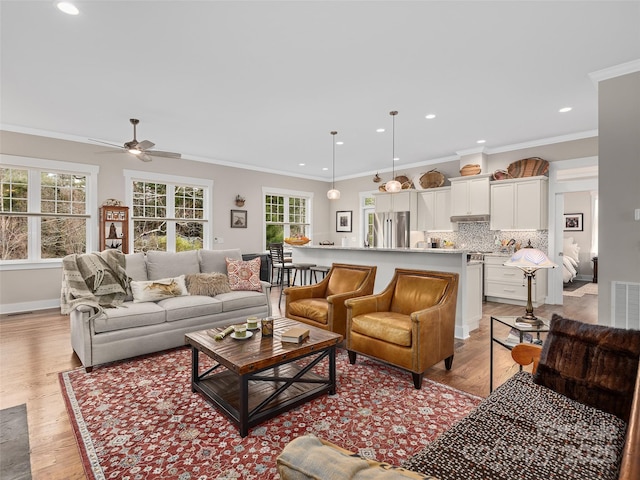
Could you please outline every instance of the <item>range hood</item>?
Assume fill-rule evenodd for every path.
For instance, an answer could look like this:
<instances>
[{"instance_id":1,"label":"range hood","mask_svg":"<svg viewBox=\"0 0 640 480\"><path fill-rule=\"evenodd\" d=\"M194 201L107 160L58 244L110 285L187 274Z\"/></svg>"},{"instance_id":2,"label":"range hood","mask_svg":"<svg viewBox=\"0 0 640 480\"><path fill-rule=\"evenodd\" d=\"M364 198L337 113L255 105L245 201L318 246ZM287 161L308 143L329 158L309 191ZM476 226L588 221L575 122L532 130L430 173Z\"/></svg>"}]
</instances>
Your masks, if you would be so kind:
<instances>
[{"instance_id":1,"label":"range hood","mask_svg":"<svg viewBox=\"0 0 640 480\"><path fill-rule=\"evenodd\" d=\"M481 222L488 222L490 218L490 214L478 214L474 215L459 215L450 217L450 221L454 223L458 223Z\"/></svg>"}]
</instances>

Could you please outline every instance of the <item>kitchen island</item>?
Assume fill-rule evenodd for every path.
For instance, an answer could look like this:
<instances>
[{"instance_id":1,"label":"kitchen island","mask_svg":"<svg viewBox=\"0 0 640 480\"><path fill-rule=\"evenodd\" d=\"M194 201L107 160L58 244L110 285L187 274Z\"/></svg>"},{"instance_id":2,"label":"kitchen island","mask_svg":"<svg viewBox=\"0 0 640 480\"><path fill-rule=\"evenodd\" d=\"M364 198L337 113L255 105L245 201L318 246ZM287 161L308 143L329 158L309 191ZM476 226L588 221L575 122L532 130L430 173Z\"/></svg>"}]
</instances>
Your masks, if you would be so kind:
<instances>
[{"instance_id":1,"label":"kitchen island","mask_svg":"<svg viewBox=\"0 0 640 480\"><path fill-rule=\"evenodd\" d=\"M477 329L482 315L482 265L478 263L467 264L467 250L442 248L432 249L397 249L307 245L292 247L292 263L309 263L329 266L333 263L341 263L378 266L374 289L374 293L379 293L389 284L396 268L402 268L451 272L459 274L459 286L456 313L456 338L466 339L471 331Z\"/></svg>"}]
</instances>

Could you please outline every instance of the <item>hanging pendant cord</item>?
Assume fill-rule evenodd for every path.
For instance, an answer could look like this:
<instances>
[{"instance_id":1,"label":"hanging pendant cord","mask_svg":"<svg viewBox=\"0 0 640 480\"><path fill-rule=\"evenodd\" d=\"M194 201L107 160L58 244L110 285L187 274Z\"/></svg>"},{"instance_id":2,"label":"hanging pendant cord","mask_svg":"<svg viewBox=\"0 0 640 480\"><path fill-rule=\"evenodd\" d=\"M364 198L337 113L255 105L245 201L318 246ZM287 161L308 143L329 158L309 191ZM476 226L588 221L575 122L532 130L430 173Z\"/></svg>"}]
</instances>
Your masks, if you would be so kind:
<instances>
[{"instance_id":1,"label":"hanging pendant cord","mask_svg":"<svg viewBox=\"0 0 640 480\"><path fill-rule=\"evenodd\" d=\"M392 117L392 180L395 180L395 116L399 113L396 111L391 111L390 114Z\"/></svg>"},{"instance_id":2,"label":"hanging pendant cord","mask_svg":"<svg viewBox=\"0 0 640 480\"><path fill-rule=\"evenodd\" d=\"M332 173L332 189L335 189L335 136L337 133L337 131L331 131L333 148L333 152Z\"/></svg>"}]
</instances>

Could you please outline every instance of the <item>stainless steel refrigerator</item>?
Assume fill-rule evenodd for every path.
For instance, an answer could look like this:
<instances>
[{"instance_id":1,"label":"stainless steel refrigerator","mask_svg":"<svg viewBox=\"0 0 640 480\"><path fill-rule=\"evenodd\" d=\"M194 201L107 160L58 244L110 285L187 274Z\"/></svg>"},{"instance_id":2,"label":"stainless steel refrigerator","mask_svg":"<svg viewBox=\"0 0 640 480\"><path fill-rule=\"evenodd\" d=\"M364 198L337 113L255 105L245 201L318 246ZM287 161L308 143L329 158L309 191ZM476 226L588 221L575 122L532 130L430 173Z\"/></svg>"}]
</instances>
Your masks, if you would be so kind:
<instances>
[{"instance_id":1,"label":"stainless steel refrigerator","mask_svg":"<svg viewBox=\"0 0 640 480\"><path fill-rule=\"evenodd\" d=\"M380 248L410 248L410 211L404 211L402 212L392 212L376 213L374 221L374 246Z\"/></svg>"}]
</instances>

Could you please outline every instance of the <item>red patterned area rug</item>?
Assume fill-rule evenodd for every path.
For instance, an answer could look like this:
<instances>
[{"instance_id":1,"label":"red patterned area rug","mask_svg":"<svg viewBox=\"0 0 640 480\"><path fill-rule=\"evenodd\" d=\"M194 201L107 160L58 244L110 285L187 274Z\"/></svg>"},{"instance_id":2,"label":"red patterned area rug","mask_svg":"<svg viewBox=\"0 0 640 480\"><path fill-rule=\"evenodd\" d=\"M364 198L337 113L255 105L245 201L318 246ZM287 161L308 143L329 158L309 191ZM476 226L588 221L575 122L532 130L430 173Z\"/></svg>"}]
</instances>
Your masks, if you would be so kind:
<instances>
[{"instance_id":1,"label":"red patterned area rug","mask_svg":"<svg viewBox=\"0 0 640 480\"><path fill-rule=\"evenodd\" d=\"M187 347L94 368L90 374L78 369L60 374L61 387L88 477L92 479L122 479L126 480L161 479L194 480L277 479L276 458L288 442L301 435L312 433L364 456L397 465L417 452L469 412L480 402L480 398L425 379L421 390L414 389L410 374L361 357L355 365L349 365L345 350L338 350L337 361L338 387L336 395L322 396L251 429L247 438L240 437L237 427L198 394L191 391L190 382L191 353Z\"/></svg>"}]
</instances>

